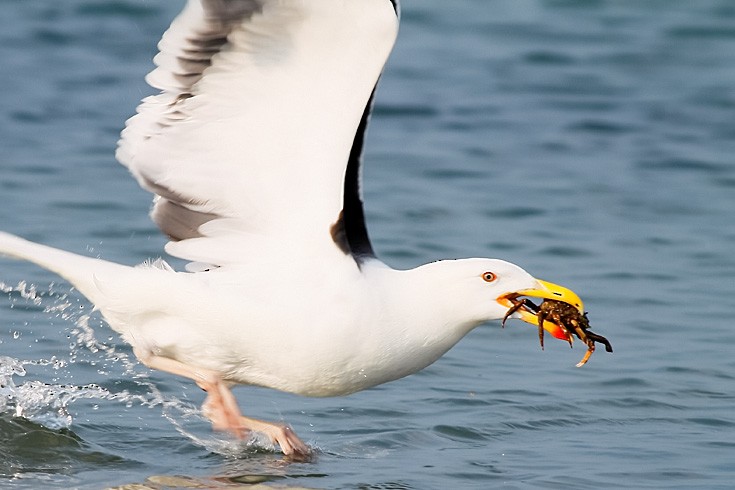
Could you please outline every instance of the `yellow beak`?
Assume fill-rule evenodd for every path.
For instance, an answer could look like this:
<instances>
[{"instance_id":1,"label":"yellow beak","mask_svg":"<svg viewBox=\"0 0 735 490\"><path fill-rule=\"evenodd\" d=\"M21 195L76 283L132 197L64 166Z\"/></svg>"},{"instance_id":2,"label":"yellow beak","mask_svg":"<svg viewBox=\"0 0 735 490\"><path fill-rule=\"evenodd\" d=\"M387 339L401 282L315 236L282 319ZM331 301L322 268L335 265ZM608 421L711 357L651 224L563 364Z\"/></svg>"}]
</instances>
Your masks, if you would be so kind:
<instances>
[{"instance_id":1,"label":"yellow beak","mask_svg":"<svg viewBox=\"0 0 735 490\"><path fill-rule=\"evenodd\" d=\"M499 303L510 308L516 305L518 298L522 297L537 298L553 300L564 302L573 306L583 314L584 312L584 306L582 301L577 294L565 287L541 280L537 280L539 284L538 288L527 289L518 291L500 296L497 300ZM549 333L556 338L570 342L572 337L562 326L545 319L542 327ZM538 317L537 312L525 307L518 308L517 312L522 320L528 323L538 326Z\"/></svg>"}]
</instances>

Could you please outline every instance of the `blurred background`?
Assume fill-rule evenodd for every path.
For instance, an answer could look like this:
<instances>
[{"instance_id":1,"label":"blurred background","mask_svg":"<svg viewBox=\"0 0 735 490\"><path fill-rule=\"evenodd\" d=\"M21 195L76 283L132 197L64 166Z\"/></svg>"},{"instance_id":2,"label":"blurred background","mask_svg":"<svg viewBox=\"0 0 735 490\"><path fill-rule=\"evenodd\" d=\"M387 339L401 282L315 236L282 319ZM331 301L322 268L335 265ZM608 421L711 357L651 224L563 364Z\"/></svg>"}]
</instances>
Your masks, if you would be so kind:
<instances>
[{"instance_id":1,"label":"blurred background","mask_svg":"<svg viewBox=\"0 0 735 490\"><path fill-rule=\"evenodd\" d=\"M585 350L548 339L545 352L539 349L535 330L519 322L482 325L433 366L414 376L346 398L312 400L249 387L235 391L244 410L253 416L286 421L322 453L314 464L291 464L257 444L243 447L212 431L196 410L204 396L193 384L147 370L80 297L58 278L29 264L0 259L0 487L104 488L137 483L153 488L226 487L252 483L319 488L730 488L735 474L735 369L732 309L735 305L735 118L735 3L728 0L452 0L405 0L399 41L381 83L367 145L363 181L369 230L378 254L393 267L410 267L441 258L488 256L514 261L534 275L572 288L584 298L593 330L608 337L616 352L598 350L584 369L573 368ZM114 159L115 140L140 99L153 92L144 82L161 35L184 3L180 1L122 0L4 1L0 28L0 229L68 250L131 264L162 255L165 240L147 217L151 199Z\"/></svg>"}]
</instances>

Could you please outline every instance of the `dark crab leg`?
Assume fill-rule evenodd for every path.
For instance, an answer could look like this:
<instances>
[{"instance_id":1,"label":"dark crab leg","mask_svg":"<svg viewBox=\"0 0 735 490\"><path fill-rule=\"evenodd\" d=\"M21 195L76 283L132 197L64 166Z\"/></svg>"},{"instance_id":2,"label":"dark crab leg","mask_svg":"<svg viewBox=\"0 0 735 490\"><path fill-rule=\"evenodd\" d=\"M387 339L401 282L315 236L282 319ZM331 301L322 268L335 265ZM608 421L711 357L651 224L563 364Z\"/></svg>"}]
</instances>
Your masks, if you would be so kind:
<instances>
[{"instance_id":1,"label":"dark crab leg","mask_svg":"<svg viewBox=\"0 0 735 490\"><path fill-rule=\"evenodd\" d=\"M604 345L607 352L613 352L612 346L611 345L609 341L604 337L593 332L589 331L586 331L587 335L589 339L590 339L594 342L602 343Z\"/></svg>"},{"instance_id":2,"label":"dark crab leg","mask_svg":"<svg viewBox=\"0 0 735 490\"><path fill-rule=\"evenodd\" d=\"M502 320L501 326L504 328L505 323L510 316L518 311L521 307L525 307L531 311L537 311L537 306L529 300L524 298L523 300L513 300L514 304L506 313Z\"/></svg>"},{"instance_id":3,"label":"dark crab leg","mask_svg":"<svg viewBox=\"0 0 735 490\"><path fill-rule=\"evenodd\" d=\"M546 312L540 309L537 316L538 320L538 333L541 349L544 350L544 332L543 325L546 318Z\"/></svg>"},{"instance_id":4,"label":"dark crab leg","mask_svg":"<svg viewBox=\"0 0 735 490\"><path fill-rule=\"evenodd\" d=\"M586 331L588 349L583 358L575 367L582 367L588 361L592 354L595 350L595 342L598 342L604 344L607 352L612 352L612 347L608 340L604 337L595 333L590 331Z\"/></svg>"}]
</instances>

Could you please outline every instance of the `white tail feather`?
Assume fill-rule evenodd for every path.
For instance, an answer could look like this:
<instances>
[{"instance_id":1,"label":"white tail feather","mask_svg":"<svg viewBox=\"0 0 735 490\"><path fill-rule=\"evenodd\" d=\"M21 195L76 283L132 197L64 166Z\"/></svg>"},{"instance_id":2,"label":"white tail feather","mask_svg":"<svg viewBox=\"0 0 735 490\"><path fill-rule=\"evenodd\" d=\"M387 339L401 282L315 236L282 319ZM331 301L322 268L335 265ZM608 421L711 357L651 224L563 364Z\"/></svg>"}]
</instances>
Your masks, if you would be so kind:
<instances>
[{"instance_id":1,"label":"white tail feather","mask_svg":"<svg viewBox=\"0 0 735 490\"><path fill-rule=\"evenodd\" d=\"M78 290L91 301L97 305L101 293L97 284L98 275L105 275L109 272L116 272L128 267L121 265L95 258L87 257L29 241L5 232L0 232L0 254L14 258L28 261L53 272L67 280Z\"/></svg>"}]
</instances>

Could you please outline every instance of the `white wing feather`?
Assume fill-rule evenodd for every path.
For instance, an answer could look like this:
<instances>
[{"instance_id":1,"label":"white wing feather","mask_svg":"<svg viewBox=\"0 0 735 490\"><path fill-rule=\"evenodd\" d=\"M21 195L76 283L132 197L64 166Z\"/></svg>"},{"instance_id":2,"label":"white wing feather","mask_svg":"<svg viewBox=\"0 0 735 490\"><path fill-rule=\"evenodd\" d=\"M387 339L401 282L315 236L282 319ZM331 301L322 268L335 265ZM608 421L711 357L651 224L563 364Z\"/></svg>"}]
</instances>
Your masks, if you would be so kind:
<instances>
[{"instance_id":1,"label":"white wing feather","mask_svg":"<svg viewBox=\"0 0 735 490\"><path fill-rule=\"evenodd\" d=\"M177 257L219 265L242 262L244 251L259 248L288 250L289 243L298 243L299 249L291 252L309 253L329 247L337 252L329 232L342 209L344 177L350 149L363 112L395 40L398 25L395 12L389 0L191 0L160 41L155 68L146 79L162 93L146 98L123 132L116 155L143 187L158 195L151 217L172 239L166 250Z\"/></svg>"}]
</instances>

